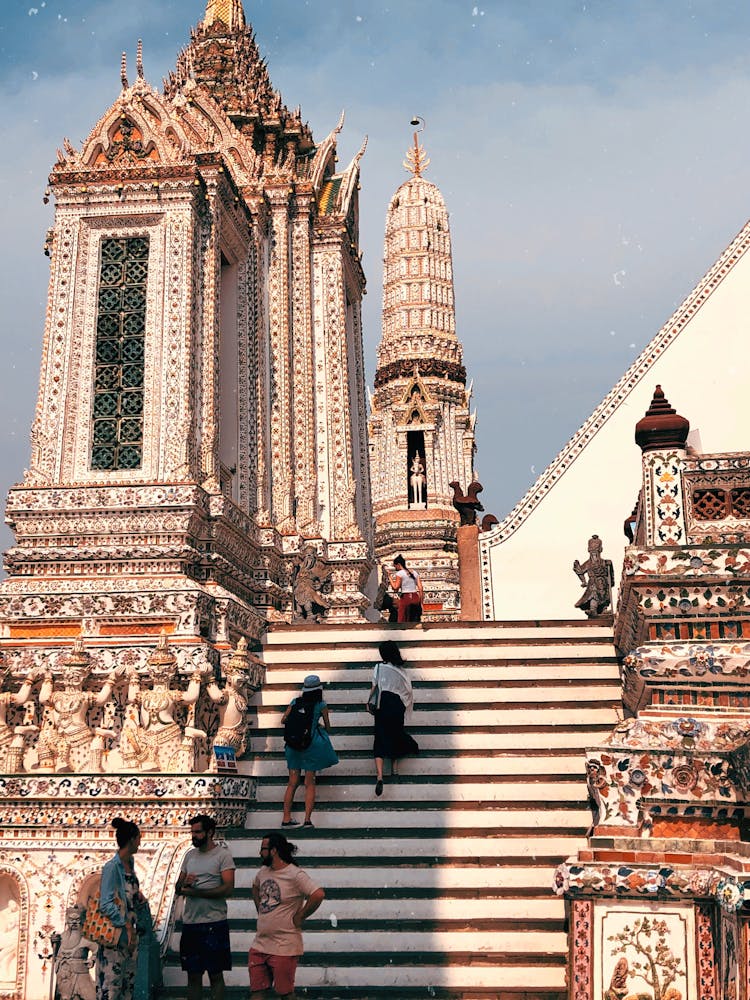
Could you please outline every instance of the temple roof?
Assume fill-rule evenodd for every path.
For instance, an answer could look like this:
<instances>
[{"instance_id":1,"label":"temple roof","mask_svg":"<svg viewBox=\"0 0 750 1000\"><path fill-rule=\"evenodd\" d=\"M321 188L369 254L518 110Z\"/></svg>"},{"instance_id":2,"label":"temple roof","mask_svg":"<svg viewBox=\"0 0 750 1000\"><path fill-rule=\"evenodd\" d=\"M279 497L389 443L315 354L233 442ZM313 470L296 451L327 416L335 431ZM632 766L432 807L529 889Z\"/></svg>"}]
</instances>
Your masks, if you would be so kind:
<instances>
[{"instance_id":1,"label":"temple roof","mask_svg":"<svg viewBox=\"0 0 750 1000\"><path fill-rule=\"evenodd\" d=\"M283 103L280 93L273 88L265 61L260 54L252 28L246 21L241 0L208 0L204 19L191 33L190 43L179 55L175 69L165 81L164 94L170 99L193 83L207 91L238 129L252 139L257 150L272 145L276 162L298 156L308 157L314 146L310 128L302 122L300 109L289 110Z\"/></svg>"}]
</instances>

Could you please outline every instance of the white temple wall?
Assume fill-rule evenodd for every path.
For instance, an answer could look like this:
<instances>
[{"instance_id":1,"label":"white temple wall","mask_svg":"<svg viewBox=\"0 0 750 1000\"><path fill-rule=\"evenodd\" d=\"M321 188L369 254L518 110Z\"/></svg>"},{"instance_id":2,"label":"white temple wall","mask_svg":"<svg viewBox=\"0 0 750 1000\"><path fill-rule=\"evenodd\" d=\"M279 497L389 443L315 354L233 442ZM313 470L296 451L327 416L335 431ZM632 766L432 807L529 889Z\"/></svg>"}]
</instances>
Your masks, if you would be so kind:
<instances>
[{"instance_id":1,"label":"white temple wall","mask_svg":"<svg viewBox=\"0 0 750 1000\"><path fill-rule=\"evenodd\" d=\"M750 243L749 225L593 414L520 503L494 530L480 537L484 620L579 618L582 613L574 607L581 589L572 569L573 560L585 558L587 539L595 532L603 539L604 556L614 562L615 579L619 584L625 545L623 522L632 511L641 484L641 452L634 440L635 424L647 413L656 385L660 383L671 406L690 421L692 442L698 432L702 452L746 451L750 444L750 372L747 362L750 331L750 260L744 250Z\"/></svg>"}]
</instances>

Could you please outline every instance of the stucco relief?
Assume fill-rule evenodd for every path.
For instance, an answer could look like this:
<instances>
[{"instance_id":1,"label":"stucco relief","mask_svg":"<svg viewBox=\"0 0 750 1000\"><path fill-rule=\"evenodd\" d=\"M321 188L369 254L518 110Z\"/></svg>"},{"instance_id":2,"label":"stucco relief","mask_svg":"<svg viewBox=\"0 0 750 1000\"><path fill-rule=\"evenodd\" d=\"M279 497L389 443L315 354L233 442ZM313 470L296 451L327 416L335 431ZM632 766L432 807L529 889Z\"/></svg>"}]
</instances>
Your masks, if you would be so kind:
<instances>
[{"instance_id":1,"label":"stucco relief","mask_svg":"<svg viewBox=\"0 0 750 1000\"><path fill-rule=\"evenodd\" d=\"M15 993L21 957L21 908L15 884L6 876L0 875L0 997Z\"/></svg>"},{"instance_id":2,"label":"stucco relief","mask_svg":"<svg viewBox=\"0 0 750 1000\"><path fill-rule=\"evenodd\" d=\"M5 674L5 688L0 695L0 773L42 773L202 772L213 766L212 745L229 745L244 753L249 723L248 698L263 682L262 664L248 652L243 639L235 652L226 658L223 678L208 659L214 655L209 649L170 647L164 635L155 651L143 647L99 650L93 657L77 639L72 652L26 651L15 656Z\"/></svg>"},{"instance_id":3,"label":"stucco relief","mask_svg":"<svg viewBox=\"0 0 750 1000\"><path fill-rule=\"evenodd\" d=\"M594 906L595 955L594 970L594 995L609 1000L620 1000L630 994L652 997L656 1000L693 1000L696 986L695 949L695 924L692 906L626 905Z\"/></svg>"}]
</instances>

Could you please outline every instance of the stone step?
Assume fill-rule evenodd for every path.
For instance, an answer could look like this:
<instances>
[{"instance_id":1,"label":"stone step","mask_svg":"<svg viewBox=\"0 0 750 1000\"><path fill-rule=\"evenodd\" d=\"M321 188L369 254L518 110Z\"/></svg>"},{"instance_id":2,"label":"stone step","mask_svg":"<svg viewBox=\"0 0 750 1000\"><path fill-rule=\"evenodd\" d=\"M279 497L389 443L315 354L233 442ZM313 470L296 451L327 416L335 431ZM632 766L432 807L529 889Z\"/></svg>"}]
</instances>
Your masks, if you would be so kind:
<instances>
[{"instance_id":1,"label":"stone step","mask_svg":"<svg viewBox=\"0 0 750 1000\"><path fill-rule=\"evenodd\" d=\"M407 666L412 681L417 685L442 684L468 687L485 683L499 684L577 685L619 685L619 666L616 657L601 657L591 660L573 661L568 657L557 659L549 657L534 659L527 655L515 660L478 660L472 663L449 661L445 663L433 660L410 662ZM315 671L329 686L342 686L350 683L368 683L372 676L375 660L335 663L329 658L324 662L310 665L311 671L306 671L304 665L287 668L284 661L273 663L266 661L267 671L264 689L287 688L297 689L307 672Z\"/></svg>"},{"instance_id":2,"label":"stone step","mask_svg":"<svg viewBox=\"0 0 750 1000\"><path fill-rule=\"evenodd\" d=\"M440 755L435 751L420 754L413 758L405 758L398 763L398 774L400 778L432 774L444 781L491 775L493 781L520 779L535 781L543 780L568 781L585 780L585 755L581 752L537 755L515 754L502 751L478 753L443 750ZM278 752L255 757L243 763L243 773L273 781L283 778L285 783L288 775L284 753ZM348 776L370 776L374 770L371 749L356 757L352 751L342 757L339 766L320 775L320 782L336 781L343 772Z\"/></svg>"},{"instance_id":3,"label":"stone step","mask_svg":"<svg viewBox=\"0 0 750 1000\"><path fill-rule=\"evenodd\" d=\"M449 746L458 751L481 750L496 751L503 750L523 753L525 744L547 750L558 748L564 752L595 747L610 736L615 723L615 719L595 725L539 725L519 731L518 726L474 727L456 731L449 727L436 731L434 727L409 724L407 729L417 740L422 751L442 750ZM356 731L353 727L346 730L333 726L331 733L332 740L339 755L350 751L362 753L371 752L373 736L371 723L367 730ZM277 754L283 747L280 727L261 731L253 729L250 734L251 751L256 754L272 752Z\"/></svg>"},{"instance_id":4,"label":"stone step","mask_svg":"<svg viewBox=\"0 0 750 1000\"><path fill-rule=\"evenodd\" d=\"M571 642L586 640L612 641L612 623L601 624L579 619L540 622L536 621L500 621L469 623L423 623L419 628L412 625L358 623L347 625L326 624L324 630L315 625L305 626L270 625L263 638L263 647L302 645L309 646L354 644L375 646L381 642L391 640L400 645L436 643L443 648L453 645L463 645L473 642L483 643L510 637L532 642L551 637L556 637Z\"/></svg>"},{"instance_id":5,"label":"stone step","mask_svg":"<svg viewBox=\"0 0 750 1000\"><path fill-rule=\"evenodd\" d=\"M483 899L488 893L492 898L507 897L517 902L526 894L548 901L551 906L558 901L551 891L555 862L551 859L548 864L537 864L533 858L524 858L522 864L508 865L507 859L485 858L473 867L467 867L463 858L456 864L446 863L447 859L425 866L416 866L402 858L394 859L397 863L385 868L386 858L381 856L373 861L370 867L356 864L354 859L347 858L348 865L332 866L330 858L301 858L300 863L329 894L352 896L356 894L369 901L382 896L387 898L412 899L422 894L428 894L430 898L459 899L463 901L477 899L481 890ZM260 840L243 840L243 856L239 858L237 845L230 844L238 865L235 884L238 892L248 894L259 865L258 852Z\"/></svg>"},{"instance_id":6,"label":"stone step","mask_svg":"<svg viewBox=\"0 0 750 1000\"><path fill-rule=\"evenodd\" d=\"M459 986L433 985L408 986L402 983L395 987L388 985L348 986L343 984L335 985L301 986L297 983L295 994L300 1000L567 1000L567 989L535 987L529 991L525 985L515 986L498 985L487 987L476 986L465 988ZM247 1000L247 983L243 986L229 986L225 993L225 1000ZM159 997L184 999L185 987L181 986L168 986L159 993Z\"/></svg>"},{"instance_id":7,"label":"stone step","mask_svg":"<svg viewBox=\"0 0 750 1000\"><path fill-rule=\"evenodd\" d=\"M306 924L306 928L316 923L331 924L333 917L335 924L402 920L477 923L484 920L507 921L509 926L519 921L532 920L557 924L565 918L564 903L555 897L549 898L522 899L484 895L480 898L430 897L412 898L404 895L402 890L397 900L392 894L384 898L373 897L371 888L349 896L332 897L330 885L325 884L326 898L320 909ZM228 916L237 928L249 920L255 925L255 909L251 901L249 890L241 898L238 893L228 901Z\"/></svg>"},{"instance_id":8,"label":"stone step","mask_svg":"<svg viewBox=\"0 0 750 1000\"><path fill-rule=\"evenodd\" d=\"M371 954L349 951L336 953L329 950L326 943L325 952L319 953L308 950L302 959L296 977L297 993L306 988L335 988L328 996L337 997L336 988L342 987L356 990L349 995L360 1000L369 994L370 987L379 987L385 991L379 995L395 1000L401 1000L405 995L402 991L407 988L418 991L412 995L427 1000L431 995L426 984L434 988L447 987L465 991L481 988L491 991L488 995L497 998L501 996L500 990L526 990L533 982L535 991L548 989L565 990L565 955L561 953L545 956L534 953L507 955L499 952L478 956L472 952L455 952L448 955L437 955L431 951L423 954L407 951L389 951L386 963L381 952ZM228 986L248 989L247 955L243 952L233 952L233 971L224 974ZM176 956L170 956L165 977L169 985L181 983L184 992L185 975L177 968L169 968L176 960ZM392 933L389 947L400 946L400 935ZM539 1000L540 992L532 992L529 997ZM179 989L171 995L180 997Z\"/></svg>"},{"instance_id":9,"label":"stone step","mask_svg":"<svg viewBox=\"0 0 750 1000\"><path fill-rule=\"evenodd\" d=\"M442 952L450 955L459 952L471 952L480 963L485 956L490 960L499 952L507 958L515 954L550 956L565 954L567 947L560 920L555 922L556 930L537 930L532 933L494 928L486 930L460 929L444 929L440 926L424 929L413 926L407 921L391 919L384 922L386 926L363 927L347 930L331 926L330 915L326 920L313 920L305 924L304 939L306 951L321 951L360 954L364 952L391 954L395 944L404 955L421 955L431 952ZM247 953L254 935L253 928L231 928L231 950ZM178 950L179 933L175 932L170 943L173 950Z\"/></svg>"},{"instance_id":10,"label":"stone step","mask_svg":"<svg viewBox=\"0 0 750 1000\"><path fill-rule=\"evenodd\" d=\"M426 706L440 707L446 704L471 708L476 704L490 708L535 705L542 707L554 707L566 703L595 707L601 702L611 703L614 697L613 692L619 692L621 682L613 680L609 687L603 684L574 686L569 684L556 686L471 686L414 684L414 698L417 709L427 710ZM363 682L329 685L325 689L325 700L330 709L350 711L364 706L371 687L370 678ZM269 684L251 704L259 710L269 709L283 711L292 699L299 695L299 687L283 687Z\"/></svg>"},{"instance_id":11,"label":"stone step","mask_svg":"<svg viewBox=\"0 0 750 1000\"><path fill-rule=\"evenodd\" d=\"M323 830L335 828L356 828L361 825L367 825L372 829L391 828L396 822L400 828L417 828L426 831L492 831L499 831L509 828L516 830L586 830L591 824L591 812L579 803L549 803L543 811L527 808L525 803L464 803L460 809L456 803L446 803L443 809L433 802L427 808L392 798L391 786L386 783L382 797L371 802L359 802L353 809L351 803L324 802L315 809L314 823ZM263 830L268 826L280 823L281 803L266 804L260 803L247 815L245 829Z\"/></svg>"},{"instance_id":12,"label":"stone step","mask_svg":"<svg viewBox=\"0 0 750 1000\"><path fill-rule=\"evenodd\" d=\"M467 858L475 859L477 863L494 869L513 864L555 866L583 846L584 828L580 832L524 828L503 830L502 835L491 835L484 826L473 833L460 828L435 830L427 828L403 826L378 827L367 825L362 815L355 828L339 826L326 829L292 828L287 831L290 837L299 847L298 863L303 867L338 864L346 868L376 866L389 868L402 864L418 867L421 863L431 868L451 864L457 858L459 867L465 866ZM256 868L260 837L268 829L280 829L279 825L271 823L265 830L255 826L244 828L243 841L249 841L246 857L248 866ZM238 867L243 864L243 848L237 849L228 841Z\"/></svg>"},{"instance_id":13,"label":"stone step","mask_svg":"<svg viewBox=\"0 0 750 1000\"><path fill-rule=\"evenodd\" d=\"M539 725L546 726L569 726L571 722L571 707L551 705L508 704L498 703L473 707L459 704L454 706L443 704L427 708L417 703L411 715L407 715L407 726L434 730L444 728L481 727L489 731L511 725L517 728ZM336 706L331 712L332 734L345 728L367 729L371 731L373 726L372 718L365 708L364 701L360 704ZM606 703L592 706L580 701L575 707L575 722L576 726L603 724L614 726L618 720L610 705ZM258 730L276 728L281 732L280 720L281 712L277 706L269 707L257 706Z\"/></svg>"},{"instance_id":14,"label":"stone step","mask_svg":"<svg viewBox=\"0 0 750 1000\"><path fill-rule=\"evenodd\" d=\"M483 782L457 781L455 777L437 776L434 783L426 783L417 779L407 780L402 773L393 778L385 778L385 784L389 792L388 802L411 803L414 808L423 808L424 804L438 801L448 803L468 803L501 802L534 803L536 808L551 801L573 802L587 808L587 789L583 775L576 782L538 781L530 782L521 775L514 775L512 781L497 780L490 774ZM369 775L365 778L346 776L334 781L329 770L318 777L316 792L318 807L325 802L354 802L365 801L373 795L374 776ZM266 779L258 785L255 810L259 804L280 804L287 783L286 775L277 782ZM301 801L303 794L300 784L295 797ZM335 771L340 773L340 766Z\"/></svg>"},{"instance_id":15,"label":"stone step","mask_svg":"<svg viewBox=\"0 0 750 1000\"><path fill-rule=\"evenodd\" d=\"M401 648L402 656L409 668L431 663L436 652L438 660L445 662L448 655L455 666L470 669L472 663L481 664L510 661L529 661L553 659L565 663L585 661L597 662L603 660L605 664L614 664L616 655L611 636L597 640L584 639L573 644L557 638L550 638L529 643L510 638L484 641L473 644L451 646L425 641L409 649ZM262 661L275 671L289 672L301 670L300 665L311 664L366 667L374 665L379 659L378 645L361 646L341 643L332 647L303 645L265 646L262 653Z\"/></svg>"}]
</instances>

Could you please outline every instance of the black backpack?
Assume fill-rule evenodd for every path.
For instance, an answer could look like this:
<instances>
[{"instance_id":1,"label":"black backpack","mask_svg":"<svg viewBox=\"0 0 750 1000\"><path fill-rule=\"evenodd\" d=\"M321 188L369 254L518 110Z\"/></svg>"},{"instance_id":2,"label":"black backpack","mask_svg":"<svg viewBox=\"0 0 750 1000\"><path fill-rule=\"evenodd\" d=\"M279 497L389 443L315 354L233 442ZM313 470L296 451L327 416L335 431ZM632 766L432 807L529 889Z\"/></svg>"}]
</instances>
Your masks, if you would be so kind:
<instances>
[{"instance_id":1,"label":"black backpack","mask_svg":"<svg viewBox=\"0 0 750 1000\"><path fill-rule=\"evenodd\" d=\"M284 725L284 743L294 750L303 751L310 747L313 737L313 724L314 704L297 699L291 706Z\"/></svg>"}]
</instances>

